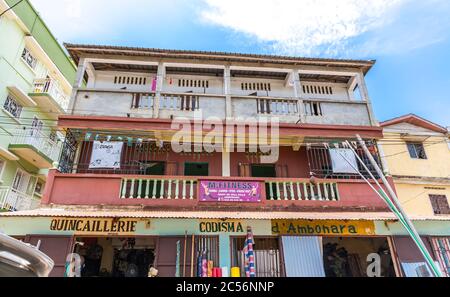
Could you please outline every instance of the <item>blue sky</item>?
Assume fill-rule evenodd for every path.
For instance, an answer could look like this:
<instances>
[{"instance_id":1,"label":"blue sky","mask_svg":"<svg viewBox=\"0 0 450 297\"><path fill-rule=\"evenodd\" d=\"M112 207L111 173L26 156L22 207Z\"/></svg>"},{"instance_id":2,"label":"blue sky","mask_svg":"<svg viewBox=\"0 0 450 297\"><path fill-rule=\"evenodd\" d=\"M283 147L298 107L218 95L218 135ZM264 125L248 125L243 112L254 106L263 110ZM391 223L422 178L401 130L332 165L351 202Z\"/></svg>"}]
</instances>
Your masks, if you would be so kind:
<instances>
[{"instance_id":1,"label":"blue sky","mask_svg":"<svg viewBox=\"0 0 450 297\"><path fill-rule=\"evenodd\" d=\"M163 1L143 0L31 0L59 41L66 42L202 50L322 57L362 59L376 59L377 63L368 75L367 80L376 115L380 121L408 113L414 113L444 126L450 126L450 1L446 0L219 0L167 0Z\"/></svg>"}]
</instances>

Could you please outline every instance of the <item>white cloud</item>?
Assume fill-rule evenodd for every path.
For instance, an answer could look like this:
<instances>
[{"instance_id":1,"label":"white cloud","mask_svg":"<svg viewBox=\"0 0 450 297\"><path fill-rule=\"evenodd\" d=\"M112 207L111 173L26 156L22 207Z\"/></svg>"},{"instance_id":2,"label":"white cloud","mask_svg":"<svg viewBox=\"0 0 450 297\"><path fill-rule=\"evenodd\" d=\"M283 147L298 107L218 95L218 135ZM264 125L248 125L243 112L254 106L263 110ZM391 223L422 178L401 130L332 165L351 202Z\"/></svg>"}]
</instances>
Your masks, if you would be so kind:
<instances>
[{"instance_id":1,"label":"white cloud","mask_svg":"<svg viewBox=\"0 0 450 297\"><path fill-rule=\"evenodd\" d=\"M224 1L218 0L205 0L207 7L200 13L205 21L256 37L259 41L271 44L273 51L289 54L317 55L318 52L327 54L336 55L349 39L357 37L364 33L382 26L390 21L389 17L390 13L409 0L406 0L320 0L228 0Z\"/></svg>"}]
</instances>

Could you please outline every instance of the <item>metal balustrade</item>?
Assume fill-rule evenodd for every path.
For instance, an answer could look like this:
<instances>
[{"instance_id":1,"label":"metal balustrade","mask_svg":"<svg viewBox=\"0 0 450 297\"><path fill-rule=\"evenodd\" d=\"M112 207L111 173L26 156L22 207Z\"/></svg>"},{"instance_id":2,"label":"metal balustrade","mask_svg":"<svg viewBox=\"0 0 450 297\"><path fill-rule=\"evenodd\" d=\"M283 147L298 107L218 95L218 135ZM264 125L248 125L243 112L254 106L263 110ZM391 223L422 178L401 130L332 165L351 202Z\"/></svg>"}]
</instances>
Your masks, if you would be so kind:
<instances>
[{"instance_id":1,"label":"metal balustrade","mask_svg":"<svg viewBox=\"0 0 450 297\"><path fill-rule=\"evenodd\" d=\"M19 129L13 134L15 135L11 143L15 145L30 145L46 156L53 161L57 161L61 150L61 143L56 142L51 140L49 136L36 129L30 128L25 129Z\"/></svg>"},{"instance_id":2,"label":"metal balustrade","mask_svg":"<svg viewBox=\"0 0 450 297\"><path fill-rule=\"evenodd\" d=\"M265 182L266 188L266 196L268 200L304 200L335 201L340 200L338 186L338 184L334 182L320 182L314 183L295 180L275 181L269 181L271 180Z\"/></svg>"},{"instance_id":3,"label":"metal balustrade","mask_svg":"<svg viewBox=\"0 0 450 297\"><path fill-rule=\"evenodd\" d=\"M36 199L31 196L27 194L10 187L0 187L0 209L11 211L31 210L39 207L40 201L39 199Z\"/></svg>"},{"instance_id":4,"label":"metal balustrade","mask_svg":"<svg viewBox=\"0 0 450 297\"><path fill-rule=\"evenodd\" d=\"M174 199L176 200L181 199L185 200L187 199L192 200L196 199L196 186L197 180L192 179L172 178L123 178L121 184L121 188L120 199Z\"/></svg>"}]
</instances>

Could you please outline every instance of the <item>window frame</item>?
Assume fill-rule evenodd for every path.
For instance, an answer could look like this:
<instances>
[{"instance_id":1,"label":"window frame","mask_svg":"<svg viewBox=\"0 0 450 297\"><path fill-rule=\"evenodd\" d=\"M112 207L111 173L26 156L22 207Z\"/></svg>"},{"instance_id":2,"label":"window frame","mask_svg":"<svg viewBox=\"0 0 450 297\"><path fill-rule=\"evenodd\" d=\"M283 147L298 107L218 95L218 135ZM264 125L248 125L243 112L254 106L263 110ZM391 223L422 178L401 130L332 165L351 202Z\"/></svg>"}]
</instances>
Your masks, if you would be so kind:
<instances>
[{"instance_id":1,"label":"window frame","mask_svg":"<svg viewBox=\"0 0 450 297\"><path fill-rule=\"evenodd\" d=\"M3 104L2 108L11 115L14 119L19 120L21 117L24 107L16 98L15 96L14 96L10 93L8 93L6 98ZM15 104L19 111L18 115L17 115L8 108L11 106L11 101Z\"/></svg>"},{"instance_id":2,"label":"window frame","mask_svg":"<svg viewBox=\"0 0 450 297\"><path fill-rule=\"evenodd\" d=\"M426 160L428 159L425 149L425 147L423 143L421 142L406 142L407 148L408 151L411 159ZM421 146L421 149L423 153L423 158L419 153L419 149L418 151L417 146Z\"/></svg>"},{"instance_id":3,"label":"window frame","mask_svg":"<svg viewBox=\"0 0 450 297\"><path fill-rule=\"evenodd\" d=\"M36 68L38 61L38 60L30 50L25 46L22 51L21 58L26 64L28 66L34 71ZM33 63L30 65L29 61L25 59L27 58L25 57L31 57Z\"/></svg>"},{"instance_id":4,"label":"window frame","mask_svg":"<svg viewBox=\"0 0 450 297\"><path fill-rule=\"evenodd\" d=\"M432 208L434 214L437 215L449 215L450 213L450 205L447 196L442 194L428 194L429 198ZM442 209L441 207L441 203L446 204ZM443 199L441 200L446 202L439 202L439 199Z\"/></svg>"}]
</instances>

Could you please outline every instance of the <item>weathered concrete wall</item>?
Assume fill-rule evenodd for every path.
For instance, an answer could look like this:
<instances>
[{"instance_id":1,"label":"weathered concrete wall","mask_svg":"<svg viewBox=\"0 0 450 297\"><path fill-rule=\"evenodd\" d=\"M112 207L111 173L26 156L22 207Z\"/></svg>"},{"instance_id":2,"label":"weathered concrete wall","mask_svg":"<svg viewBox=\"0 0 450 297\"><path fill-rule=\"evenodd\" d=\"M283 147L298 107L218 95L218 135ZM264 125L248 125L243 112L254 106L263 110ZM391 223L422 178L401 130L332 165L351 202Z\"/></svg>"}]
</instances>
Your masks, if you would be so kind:
<instances>
[{"instance_id":1,"label":"weathered concrete wall","mask_svg":"<svg viewBox=\"0 0 450 297\"><path fill-rule=\"evenodd\" d=\"M371 125L367 108L366 104L358 104L327 102L321 101L322 116L306 116L306 123L322 124L343 125L359 125L364 126Z\"/></svg>"}]
</instances>

